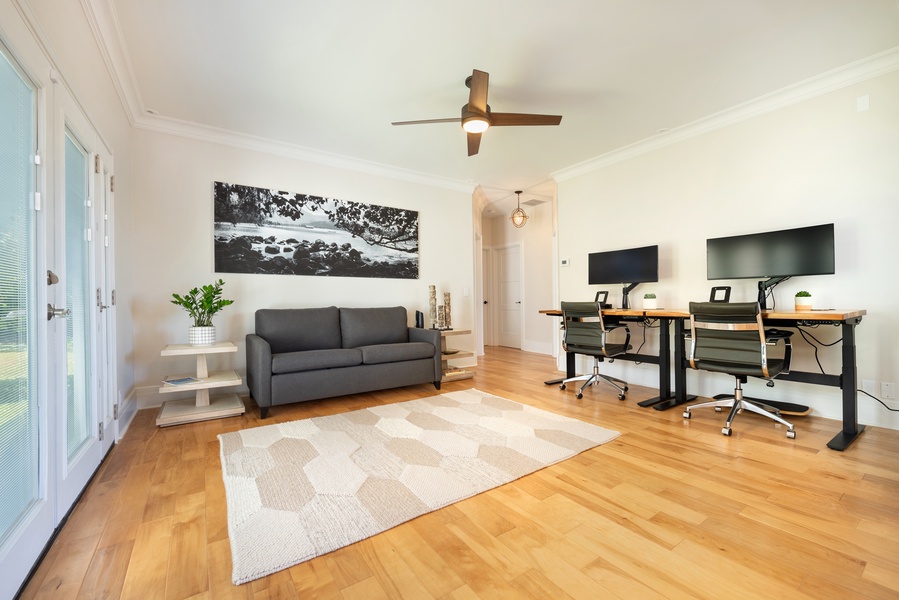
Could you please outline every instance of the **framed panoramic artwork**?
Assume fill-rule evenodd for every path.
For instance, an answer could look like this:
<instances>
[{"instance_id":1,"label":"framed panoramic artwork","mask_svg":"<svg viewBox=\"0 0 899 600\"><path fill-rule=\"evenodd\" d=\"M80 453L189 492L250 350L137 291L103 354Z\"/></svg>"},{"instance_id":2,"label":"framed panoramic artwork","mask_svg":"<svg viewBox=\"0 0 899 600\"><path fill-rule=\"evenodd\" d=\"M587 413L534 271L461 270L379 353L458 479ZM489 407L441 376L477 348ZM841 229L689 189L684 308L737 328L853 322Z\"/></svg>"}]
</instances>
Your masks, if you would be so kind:
<instances>
[{"instance_id":1,"label":"framed panoramic artwork","mask_svg":"<svg viewBox=\"0 0 899 600\"><path fill-rule=\"evenodd\" d=\"M418 212L410 210L215 181L214 186L214 236L215 272L220 273L238 273L380 278L417 279L419 271Z\"/></svg>"}]
</instances>

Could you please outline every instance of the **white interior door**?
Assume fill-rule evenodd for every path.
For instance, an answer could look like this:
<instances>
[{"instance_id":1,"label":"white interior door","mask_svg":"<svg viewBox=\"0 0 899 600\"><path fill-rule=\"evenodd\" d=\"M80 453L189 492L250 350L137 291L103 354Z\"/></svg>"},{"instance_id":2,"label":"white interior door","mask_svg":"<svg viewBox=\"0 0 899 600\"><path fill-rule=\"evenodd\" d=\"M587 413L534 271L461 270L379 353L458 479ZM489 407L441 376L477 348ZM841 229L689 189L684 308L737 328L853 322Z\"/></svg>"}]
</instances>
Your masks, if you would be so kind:
<instances>
[{"instance_id":1,"label":"white interior door","mask_svg":"<svg viewBox=\"0 0 899 600\"><path fill-rule=\"evenodd\" d=\"M494 286L493 263L493 253L491 249L487 248L482 250L482 293L483 297L482 301L483 319L483 341L484 345L495 345L495 328L494 309L495 303L493 290Z\"/></svg>"},{"instance_id":2,"label":"white interior door","mask_svg":"<svg viewBox=\"0 0 899 600\"><path fill-rule=\"evenodd\" d=\"M496 251L496 268L498 295L498 314L497 341L498 345L516 348L521 348L522 314L522 285L520 252L520 245L507 246Z\"/></svg>"}]
</instances>

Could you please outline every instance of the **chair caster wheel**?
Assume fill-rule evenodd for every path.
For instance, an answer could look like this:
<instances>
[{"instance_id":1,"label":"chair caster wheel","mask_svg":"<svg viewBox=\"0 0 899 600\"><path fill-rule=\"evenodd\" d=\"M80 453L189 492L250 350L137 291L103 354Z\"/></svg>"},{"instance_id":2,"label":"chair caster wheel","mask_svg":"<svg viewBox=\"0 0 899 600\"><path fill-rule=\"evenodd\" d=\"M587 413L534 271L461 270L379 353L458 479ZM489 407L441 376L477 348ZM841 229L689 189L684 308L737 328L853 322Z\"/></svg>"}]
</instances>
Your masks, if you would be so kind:
<instances>
[{"instance_id":1,"label":"chair caster wheel","mask_svg":"<svg viewBox=\"0 0 899 600\"><path fill-rule=\"evenodd\" d=\"M577 399L581 399L583 398L583 394L579 392L576 396Z\"/></svg>"},{"instance_id":2,"label":"chair caster wheel","mask_svg":"<svg viewBox=\"0 0 899 600\"><path fill-rule=\"evenodd\" d=\"M728 427L726 427L722 429L722 434L729 437L730 436L732 435L732 429Z\"/></svg>"},{"instance_id":3,"label":"chair caster wheel","mask_svg":"<svg viewBox=\"0 0 899 600\"><path fill-rule=\"evenodd\" d=\"M794 439L796 438L796 434L795 430L788 430L786 433L786 437L790 439Z\"/></svg>"},{"instance_id":4,"label":"chair caster wheel","mask_svg":"<svg viewBox=\"0 0 899 600\"><path fill-rule=\"evenodd\" d=\"M565 385L564 383L560 385L560 390L565 390L566 388L566 383Z\"/></svg>"},{"instance_id":5,"label":"chair caster wheel","mask_svg":"<svg viewBox=\"0 0 899 600\"><path fill-rule=\"evenodd\" d=\"M691 413L688 411L684 411L683 414L683 418L686 419L690 419L691 417Z\"/></svg>"},{"instance_id":6,"label":"chair caster wheel","mask_svg":"<svg viewBox=\"0 0 899 600\"><path fill-rule=\"evenodd\" d=\"M619 392L618 399L622 401L626 399L626 396L624 392L620 393Z\"/></svg>"},{"instance_id":7,"label":"chair caster wheel","mask_svg":"<svg viewBox=\"0 0 899 600\"><path fill-rule=\"evenodd\" d=\"M627 387L629 386L625 385L623 391L623 392L627 392L629 388Z\"/></svg>"}]
</instances>

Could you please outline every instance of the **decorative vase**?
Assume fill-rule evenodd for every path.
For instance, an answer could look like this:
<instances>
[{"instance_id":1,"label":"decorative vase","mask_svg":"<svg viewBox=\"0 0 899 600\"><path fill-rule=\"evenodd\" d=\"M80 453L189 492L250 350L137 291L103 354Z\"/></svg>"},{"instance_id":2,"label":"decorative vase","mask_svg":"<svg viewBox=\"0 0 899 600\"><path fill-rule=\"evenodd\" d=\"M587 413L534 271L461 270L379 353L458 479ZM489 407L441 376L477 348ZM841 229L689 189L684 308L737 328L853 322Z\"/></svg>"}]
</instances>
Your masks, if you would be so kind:
<instances>
[{"instance_id":1,"label":"decorative vase","mask_svg":"<svg viewBox=\"0 0 899 600\"><path fill-rule=\"evenodd\" d=\"M207 327L190 327L188 333L188 343L192 346L205 346L215 343L216 335L214 326L209 326Z\"/></svg>"},{"instance_id":2,"label":"decorative vase","mask_svg":"<svg viewBox=\"0 0 899 600\"><path fill-rule=\"evenodd\" d=\"M657 308L657 298L643 298L643 308L645 309L652 310Z\"/></svg>"},{"instance_id":3,"label":"decorative vase","mask_svg":"<svg viewBox=\"0 0 899 600\"><path fill-rule=\"evenodd\" d=\"M812 310L812 297L800 297L796 296L795 299L795 311L808 311Z\"/></svg>"}]
</instances>

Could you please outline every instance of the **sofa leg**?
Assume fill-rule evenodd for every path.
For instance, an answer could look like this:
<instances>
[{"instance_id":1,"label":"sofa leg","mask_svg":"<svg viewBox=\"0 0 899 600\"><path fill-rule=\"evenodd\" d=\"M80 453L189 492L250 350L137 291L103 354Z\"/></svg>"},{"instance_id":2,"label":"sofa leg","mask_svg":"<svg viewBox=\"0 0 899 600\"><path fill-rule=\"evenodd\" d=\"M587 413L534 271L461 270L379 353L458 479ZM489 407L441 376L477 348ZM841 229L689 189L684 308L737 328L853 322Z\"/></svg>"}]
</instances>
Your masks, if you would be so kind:
<instances>
[{"instance_id":1,"label":"sofa leg","mask_svg":"<svg viewBox=\"0 0 899 600\"><path fill-rule=\"evenodd\" d=\"M439 390L441 389L441 381L434 381L433 383L436 389Z\"/></svg>"},{"instance_id":2,"label":"sofa leg","mask_svg":"<svg viewBox=\"0 0 899 600\"><path fill-rule=\"evenodd\" d=\"M269 407L260 407L260 418L263 419L267 418L269 409Z\"/></svg>"}]
</instances>

